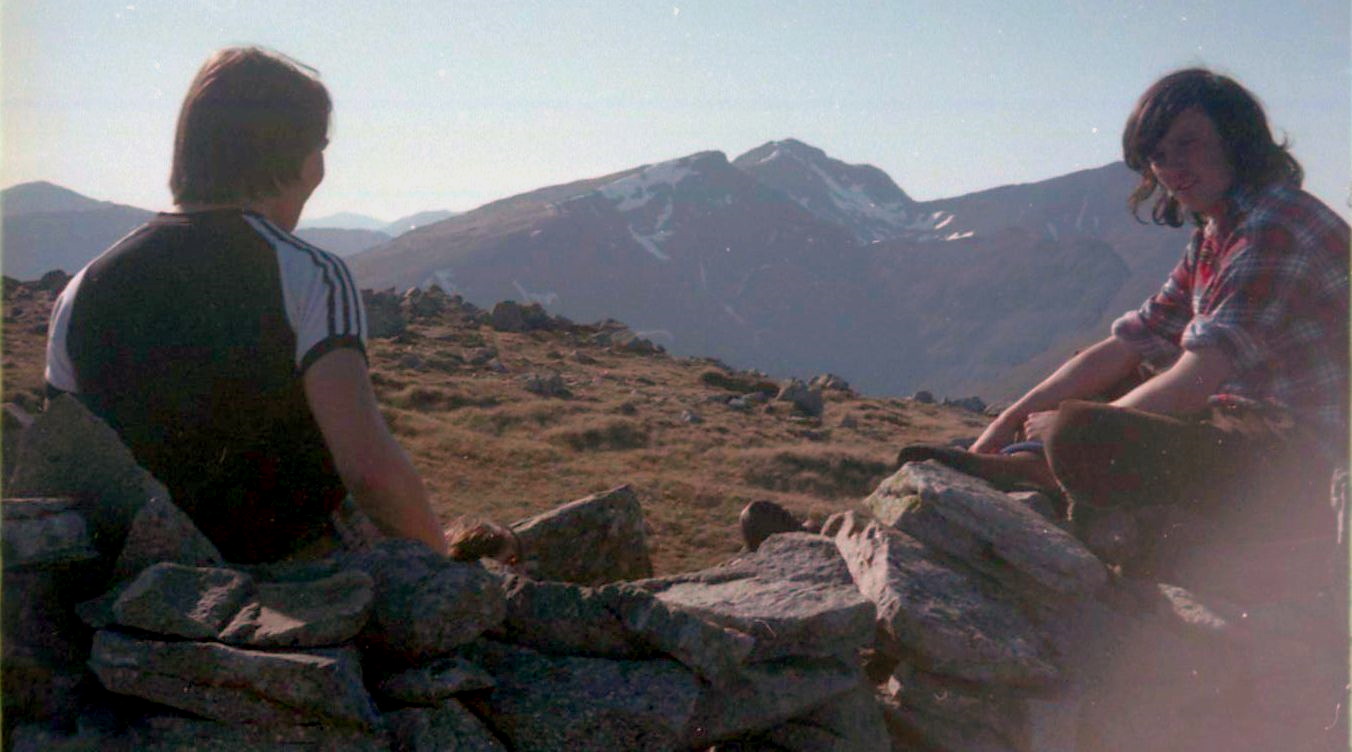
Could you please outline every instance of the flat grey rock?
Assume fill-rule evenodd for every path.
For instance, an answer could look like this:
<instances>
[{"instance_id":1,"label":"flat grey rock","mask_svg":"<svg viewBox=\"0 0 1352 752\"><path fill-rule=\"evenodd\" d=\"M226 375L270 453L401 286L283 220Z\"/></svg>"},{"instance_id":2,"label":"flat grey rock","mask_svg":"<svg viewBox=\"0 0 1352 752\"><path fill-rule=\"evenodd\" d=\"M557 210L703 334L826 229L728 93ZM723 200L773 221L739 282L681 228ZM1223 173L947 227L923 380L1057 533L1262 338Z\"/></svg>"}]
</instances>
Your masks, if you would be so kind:
<instances>
[{"instance_id":1,"label":"flat grey rock","mask_svg":"<svg viewBox=\"0 0 1352 752\"><path fill-rule=\"evenodd\" d=\"M534 579L572 582L589 585L651 577L652 569L641 506L632 489L626 485L570 502L552 510L512 525L521 542L526 573Z\"/></svg>"},{"instance_id":2,"label":"flat grey rock","mask_svg":"<svg viewBox=\"0 0 1352 752\"><path fill-rule=\"evenodd\" d=\"M884 524L894 525L908 502L905 497L914 495L946 520L984 543L994 556L1052 592L1076 596L1090 593L1107 583L1107 572L1102 563L1072 536L1027 507L987 484L934 461L906 464L897 473L883 481L864 503ZM943 550L943 541L924 540L922 530L913 532L926 543Z\"/></svg>"},{"instance_id":3,"label":"flat grey rock","mask_svg":"<svg viewBox=\"0 0 1352 752\"><path fill-rule=\"evenodd\" d=\"M645 656L652 652L638 643L605 598L600 597L595 590L572 583L534 580L518 576L509 576L503 580L507 606L502 631L507 641L543 652L555 654L618 658L637 658Z\"/></svg>"},{"instance_id":4,"label":"flat grey rock","mask_svg":"<svg viewBox=\"0 0 1352 752\"><path fill-rule=\"evenodd\" d=\"M550 656L524 648L480 640L462 650L465 657L489 670L499 684L475 710L507 740L509 748L523 752L615 752L622 749L659 752L681 748L682 735L692 715L700 690L696 676L673 660L626 661L594 658Z\"/></svg>"},{"instance_id":5,"label":"flat grey rock","mask_svg":"<svg viewBox=\"0 0 1352 752\"><path fill-rule=\"evenodd\" d=\"M152 497L136 512L129 527L125 542L113 567L113 581L122 581L135 576L146 568L160 562L170 562L197 567L221 566L226 562L215 546L196 526L186 514L166 497Z\"/></svg>"},{"instance_id":6,"label":"flat grey rock","mask_svg":"<svg viewBox=\"0 0 1352 752\"><path fill-rule=\"evenodd\" d=\"M890 746L889 733L873 688L864 681L853 689L825 703L766 732L761 738L788 752L854 752L872 750L887 750Z\"/></svg>"},{"instance_id":7,"label":"flat grey rock","mask_svg":"<svg viewBox=\"0 0 1352 752\"><path fill-rule=\"evenodd\" d=\"M349 566L367 573L376 585L372 612L362 636L367 646L410 665L450 655L457 646L473 640L488 630L501 624L506 615L506 604L500 580L477 563L454 562L416 541L390 540L379 543L370 550L350 556L345 560Z\"/></svg>"},{"instance_id":8,"label":"flat grey rock","mask_svg":"<svg viewBox=\"0 0 1352 752\"><path fill-rule=\"evenodd\" d=\"M835 541L861 592L876 604L880 634L879 650L917 662L932 672L978 681L1018 684L1042 684L1058 675L1042 642L1038 629L1012 604L1002 599L977 579L939 563L923 545L906 534L849 512L832 527L837 529Z\"/></svg>"},{"instance_id":9,"label":"flat grey rock","mask_svg":"<svg viewBox=\"0 0 1352 752\"><path fill-rule=\"evenodd\" d=\"M99 556L92 544L92 536L80 502L70 498L5 498L0 505L0 540L3 544L3 566L7 570L29 567L49 567L95 559Z\"/></svg>"},{"instance_id":10,"label":"flat grey rock","mask_svg":"<svg viewBox=\"0 0 1352 752\"><path fill-rule=\"evenodd\" d=\"M377 684L377 694L381 699L410 705L435 707L443 704L458 694L492 688L497 684L492 676L476 665L457 656L440 659L439 660L386 677Z\"/></svg>"},{"instance_id":11,"label":"flat grey rock","mask_svg":"<svg viewBox=\"0 0 1352 752\"><path fill-rule=\"evenodd\" d=\"M123 591L112 606L112 615L115 623L122 626L169 637L189 639L214 639L254 590L252 579L242 573L229 569L187 566L166 562L148 567Z\"/></svg>"},{"instance_id":12,"label":"flat grey rock","mask_svg":"<svg viewBox=\"0 0 1352 752\"><path fill-rule=\"evenodd\" d=\"M506 748L479 719L458 702L451 700L432 708L412 708L397 710L384 715L394 741L393 752L508 752Z\"/></svg>"},{"instance_id":13,"label":"flat grey rock","mask_svg":"<svg viewBox=\"0 0 1352 752\"><path fill-rule=\"evenodd\" d=\"M747 660L758 661L787 656L825 656L848 655L873 641L875 606L859 592L834 543L827 537L806 533L785 533L768 538L756 552L729 564L698 572L644 581L635 584L654 593L666 605L754 638L755 644Z\"/></svg>"},{"instance_id":14,"label":"flat grey rock","mask_svg":"<svg viewBox=\"0 0 1352 752\"><path fill-rule=\"evenodd\" d=\"M507 641L547 653L623 659L670 656L708 680L716 682L747 660L755 643L752 637L713 623L689 611L665 603L649 591L628 583L615 583L594 589L564 582L541 582L511 575L505 579L508 609L501 633Z\"/></svg>"},{"instance_id":15,"label":"flat grey rock","mask_svg":"<svg viewBox=\"0 0 1352 752\"><path fill-rule=\"evenodd\" d=\"M766 731L807 713L851 691L862 682L862 676L857 667L839 659L793 657L752 664L742 667L740 681L717 686L704 685L692 719L687 729L685 746L701 748L711 743Z\"/></svg>"},{"instance_id":16,"label":"flat grey rock","mask_svg":"<svg viewBox=\"0 0 1352 752\"><path fill-rule=\"evenodd\" d=\"M735 629L715 623L691 611L664 601L650 592L629 584L618 584L602 587L597 595L619 619L631 638L654 650L675 658L702 678L716 685L722 684L738 676L742 665L748 661L756 646L756 638Z\"/></svg>"},{"instance_id":17,"label":"flat grey rock","mask_svg":"<svg viewBox=\"0 0 1352 752\"><path fill-rule=\"evenodd\" d=\"M283 653L253 651L208 642L167 642L138 639L106 630L95 634L89 666L107 690L149 700L210 719L228 723L274 724L283 726L321 723L367 729L377 727L379 718L363 686L361 670L355 651L334 649Z\"/></svg>"},{"instance_id":18,"label":"flat grey rock","mask_svg":"<svg viewBox=\"0 0 1352 752\"><path fill-rule=\"evenodd\" d=\"M228 644L250 647L317 647L338 645L354 638L366 623L373 603L373 582L369 576L357 570L347 570L323 579L307 582L261 584L220 633L219 640Z\"/></svg>"}]
</instances>

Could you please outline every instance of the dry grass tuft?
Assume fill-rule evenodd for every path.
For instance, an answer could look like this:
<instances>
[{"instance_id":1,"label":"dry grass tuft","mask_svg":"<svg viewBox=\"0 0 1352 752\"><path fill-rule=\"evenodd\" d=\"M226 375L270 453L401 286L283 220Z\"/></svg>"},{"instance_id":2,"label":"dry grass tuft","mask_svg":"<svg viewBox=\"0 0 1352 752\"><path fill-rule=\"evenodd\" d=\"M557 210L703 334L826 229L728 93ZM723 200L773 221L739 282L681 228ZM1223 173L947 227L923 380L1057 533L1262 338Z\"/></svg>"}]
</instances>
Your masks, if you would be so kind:
<instances>
[{"instance_id":1,"label":"dry grass tuft","mask_svg":"<svg viewBox=\"0 0 1352 752\"><path fill-rule=\"evenodd\" d=\"M743 477L746 482L757 487L776 491L806 494L834 499L867 496L879 482L887 476L891 468L883 462L833 450L785 449L761 449L742 452Z\"/></svg>"},{"instance_id":2,"label":"dry grass tuft","mask_svg":"<svg viewBox=\"0 0 1352 752\"><path fill-rule=\"evenodd\" d=\"M565 446L576 451L609 451L645 448L649 441L649 432L645 427L634 421L621 418L601 418L589 417L544 433L544 437L547 441Z\"/></svg>"}]
</instances>

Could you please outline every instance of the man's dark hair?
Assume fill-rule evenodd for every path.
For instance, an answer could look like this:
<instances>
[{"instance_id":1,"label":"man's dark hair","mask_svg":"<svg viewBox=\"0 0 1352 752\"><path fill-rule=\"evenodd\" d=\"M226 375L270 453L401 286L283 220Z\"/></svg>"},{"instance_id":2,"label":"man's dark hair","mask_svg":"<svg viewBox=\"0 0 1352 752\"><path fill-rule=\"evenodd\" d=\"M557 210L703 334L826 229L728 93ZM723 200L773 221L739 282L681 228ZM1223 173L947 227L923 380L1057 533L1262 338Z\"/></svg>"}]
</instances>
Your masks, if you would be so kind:
<instances>
[{"instance_id":1,"label":"man's dark hair","mask_svg":"<svg viewBox=\"0 0 1352 752\"><path fill-rule=\"evenodd\" d=\"M1299 186L1303 178L1303 169L1287 149L1287 141L1274 141L1261 105L1254 95L1232 79L1202 68L1190 68L1171 73L1153 84L1140 98L1128 119L1122 137L1124 159L1128 167L1141 175L1142 179L1129 198L1129 208L1137 215L1139 207L1158 191L1151 213L1154 223L1177 227L1183 225L1182 207L1157 181L1150 167L1150 157L1179 114L1193 107L1199 107L1215 125L1237 184L1256 188L1275 182L1291 182ZM1200 217L1193 215L1193 220L1200 223Z\"/></svg>"},{"instance_id":2,"label":"man's dark hair","mask_svg":"<svg viewBox=\"0 0 1352 752\"><path fill-rule=\"evenodd\" d=\"M230 203L275 196L281 186L298 179L305 158L326 142L332 100L314 70L280 54L255 47L221 49L209 58L191 83L180 112L176 132L170 188L176 203Z\"/></svg>"}]
</instances>

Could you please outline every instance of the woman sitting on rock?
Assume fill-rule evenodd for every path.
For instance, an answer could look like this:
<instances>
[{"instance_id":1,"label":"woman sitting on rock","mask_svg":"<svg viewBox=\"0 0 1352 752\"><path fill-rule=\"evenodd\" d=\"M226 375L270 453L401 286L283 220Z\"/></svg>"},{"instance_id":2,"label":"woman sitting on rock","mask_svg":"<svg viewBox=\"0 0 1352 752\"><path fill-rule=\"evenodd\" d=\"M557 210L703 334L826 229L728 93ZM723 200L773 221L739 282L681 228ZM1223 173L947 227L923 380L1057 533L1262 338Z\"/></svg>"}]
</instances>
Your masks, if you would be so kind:
<instances>
[{"instance_id":1,"label":"woman sitting on rock","mask_svg":"<svg viewBox=\"0 0 1352 752\"><path fill-rule=\"evenodd\" d=\"M1181 261L1155 296L1114 322L1110 336L1075 355L999 415L967 450L920 445L901 450L898 464L931 458L1006 488L1026 484L1063 493L1076 517L1091 516L1085 510L1178 504L1215 519L1222 510L1256 536L1331 539L1334 525L1327 503L1329 478L1348 454L1348 224L1300 187L1303 171L1284 145L1274 141L1256 97L1230 78L1202 69L1185 69L1165 76L1146 91L1129 117L1123 135L1124 161L1142 177L1128 204L1134 212L1151 200L1154 223L1179 227L1188 219L1197 227ZM1149 375L1110 403L1090 401L1142 369Z\"/></svg>"}]
</instances>

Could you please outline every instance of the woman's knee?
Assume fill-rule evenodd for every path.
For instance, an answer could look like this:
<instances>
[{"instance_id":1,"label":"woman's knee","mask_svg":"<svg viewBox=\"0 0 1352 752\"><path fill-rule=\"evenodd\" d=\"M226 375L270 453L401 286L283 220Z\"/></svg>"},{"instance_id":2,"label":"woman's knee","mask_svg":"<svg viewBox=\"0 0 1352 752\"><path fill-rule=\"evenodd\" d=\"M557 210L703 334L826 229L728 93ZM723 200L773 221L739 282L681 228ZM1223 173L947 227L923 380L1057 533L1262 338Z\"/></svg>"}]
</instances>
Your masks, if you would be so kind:
<instances>
[{"instance_id":1,"label":"woman's knee","mask_svg":"<svg viewBox=\"0 0 1352 752\"><path fill-rule=\"evenodd\" d=\"M1060 404L1045 441L1046 451L1049 460L1058 456L1065 458L1075 456L1088 446L1102 443L1105 420L1104 412L1114 409L1099 403L1076 400L1068 400Z\"/></svg>"}]
</instances>

